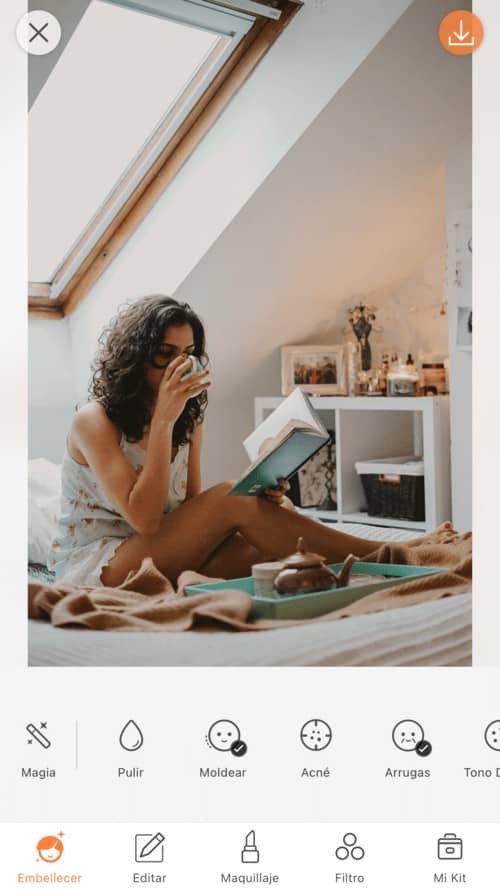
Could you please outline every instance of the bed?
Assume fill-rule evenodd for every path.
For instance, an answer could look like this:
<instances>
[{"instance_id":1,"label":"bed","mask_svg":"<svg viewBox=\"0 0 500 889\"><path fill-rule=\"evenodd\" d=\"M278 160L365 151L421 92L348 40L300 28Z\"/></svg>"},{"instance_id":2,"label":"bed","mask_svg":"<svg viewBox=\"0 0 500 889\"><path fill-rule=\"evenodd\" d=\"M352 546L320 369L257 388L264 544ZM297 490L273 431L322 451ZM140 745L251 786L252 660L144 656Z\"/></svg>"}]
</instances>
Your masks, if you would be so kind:
<instances>
[{"instance_id":1,"label":"bed","mask_svg":"<svg viewBox=\"0 0 500 889\"><path fill-rule=\"evenodd\" d=\"M345 666L470 666L472 662L472 598L470 592L438 600L333 622L320 622L257 633L252 632L202 631L158 633L102 632L90 630L56 628L46 621L29 621L29 665L38 667L71 666ZM44 564L58 510L60 481L59 468L45 459L30 461L29 474L30 529L29 537L30 577L49 583L52 579ZM360 525L338 525L339 529L375 540L390 538L401 541L416 535L406 531Z\"/></svg>"},{"instance_id":2,"label":"bed","mask_svg":"<svg viewBox=\"0 0 500 889\"><path fill-rule=\"evenodd\" d=\"M87 630L60 629L39 621L29 621L29 665L38 667L71 666L306 666L470 666L472 657L471 630L471 594L458 596L407 608L325 624L320 623L257 634L249 633L106 633Z\"/></svg>"}]
</instances>

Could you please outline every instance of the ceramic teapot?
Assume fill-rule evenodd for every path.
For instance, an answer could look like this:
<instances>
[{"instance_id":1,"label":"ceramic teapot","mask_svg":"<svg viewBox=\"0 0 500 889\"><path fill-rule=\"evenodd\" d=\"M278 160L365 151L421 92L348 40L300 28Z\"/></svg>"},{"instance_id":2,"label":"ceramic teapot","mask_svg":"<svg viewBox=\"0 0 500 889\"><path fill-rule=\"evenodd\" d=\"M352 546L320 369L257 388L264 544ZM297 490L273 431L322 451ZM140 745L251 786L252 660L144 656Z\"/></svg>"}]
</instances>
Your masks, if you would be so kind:
<instances>
[{"instance_id":1,"label":"ceramic teapot","mask_svg":"<svg viewBox=\"0 0 500 889\"><path fill-rule=\"evenodd\" d=\"M282 595L299 594L326 590L334 586L340 587L348 584L349 573L356 559L354 555L347 556L343 564L342 570L338 575L326 565L324 557L316 553L308 552L303 537L298 539L296 552L283 560L283 568L274 580L274 588Z\"/></svg>"}]
</instances>

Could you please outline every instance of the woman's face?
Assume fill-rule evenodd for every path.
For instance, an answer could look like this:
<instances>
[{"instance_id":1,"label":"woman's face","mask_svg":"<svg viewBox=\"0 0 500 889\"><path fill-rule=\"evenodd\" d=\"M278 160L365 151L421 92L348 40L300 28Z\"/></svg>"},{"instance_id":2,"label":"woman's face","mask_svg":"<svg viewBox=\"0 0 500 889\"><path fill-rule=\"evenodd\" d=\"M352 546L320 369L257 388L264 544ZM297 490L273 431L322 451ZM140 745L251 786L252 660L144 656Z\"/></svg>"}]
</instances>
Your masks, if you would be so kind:
<instances>
[{"instance_id":1,"label":"woman's face","mask_svg":"<svg viewBox=\"0 0 500 889\"><path fill-rule=\"evenodd\" d=\"M145 378L148 385L153 392L157 392L164 375L166 367L176 358L180 355L187 355L194 354L195 347L193 330L190 324L183 325L171 325L165 329L162 342L153 358L154 363L148 362L145 366Z\"/></svg>"}]
</instances>

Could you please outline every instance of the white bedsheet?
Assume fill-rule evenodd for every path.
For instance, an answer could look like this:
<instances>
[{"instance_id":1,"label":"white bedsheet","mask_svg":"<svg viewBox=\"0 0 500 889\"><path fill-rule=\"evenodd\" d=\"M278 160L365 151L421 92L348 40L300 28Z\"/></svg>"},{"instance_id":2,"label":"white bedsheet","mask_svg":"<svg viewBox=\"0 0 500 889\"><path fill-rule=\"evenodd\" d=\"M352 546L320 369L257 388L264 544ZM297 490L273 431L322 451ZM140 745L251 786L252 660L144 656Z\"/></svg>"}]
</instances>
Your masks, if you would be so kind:
<instances>
[{"instance_id":1,"label":"white bedsheet","mask_svg":"<svg viewBox=\"0 0 500 889\"><path fill-rule=\"evenodd\" d=\"M29 662L31 666L350 666L470 666L472 662L471 594L464 594L419 605L355 618L255 633L212 632L208 633L121 633L60 629L43 622L29 622Z\"/></svg>"}]
</instances>

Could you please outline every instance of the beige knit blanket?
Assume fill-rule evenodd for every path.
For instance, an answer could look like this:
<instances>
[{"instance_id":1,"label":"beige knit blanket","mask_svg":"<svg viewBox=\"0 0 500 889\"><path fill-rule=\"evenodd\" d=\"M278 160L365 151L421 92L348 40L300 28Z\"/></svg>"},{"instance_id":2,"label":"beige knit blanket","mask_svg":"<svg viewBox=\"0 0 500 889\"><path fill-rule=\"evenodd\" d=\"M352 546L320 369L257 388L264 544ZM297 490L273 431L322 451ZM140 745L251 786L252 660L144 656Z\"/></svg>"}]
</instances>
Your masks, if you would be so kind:
<instances>
[{"instance_id":1,"label":"beige knit blanket","mask_svg":"<svg viewBox=\"0 0 500 889\"><path fill-rule=\"evenodd\" d=\"M55 584L30 583L28 594L29 617L36 620L48 620L57 627L115 631L172 631L223 629L238 631L275 629L313 621L252 620L252 598L238 588L186 597L184 591L187 585L207 581L206 577L188 570L180 576L177 591L165 576L158 571L151 559L146 558L137 572L132 572L118 588L79 588L61 581ZM404 545L396 543L382 546L363 560L373 562L441 567L442 573L427 576L374 592L343 609L334 611L315 619L322 622L408 606L470 591L472 578L472 533L458 534L447 524L433 533Z\"/></svg>"}]
</instances>

